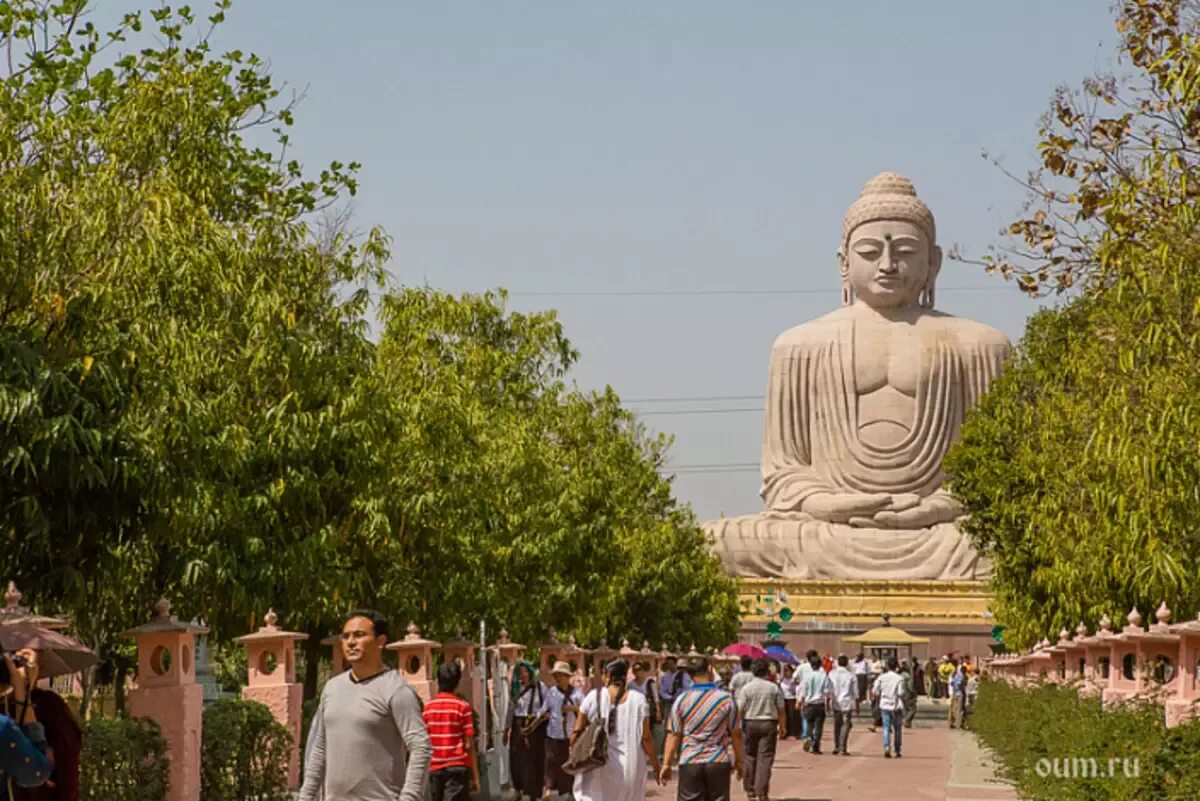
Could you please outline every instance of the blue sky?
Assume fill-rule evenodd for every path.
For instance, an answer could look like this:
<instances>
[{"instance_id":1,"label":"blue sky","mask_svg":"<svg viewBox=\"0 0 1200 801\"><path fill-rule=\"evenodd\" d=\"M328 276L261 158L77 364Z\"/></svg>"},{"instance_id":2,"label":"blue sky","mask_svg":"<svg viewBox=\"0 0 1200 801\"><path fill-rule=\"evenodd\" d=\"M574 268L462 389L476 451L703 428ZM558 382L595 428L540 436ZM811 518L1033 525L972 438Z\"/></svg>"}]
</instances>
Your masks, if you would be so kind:
<instances>
[{"instance_id":1,"label":"blue sky","mask_svg":"<svg viewBox=\"0 0 1200 801\"><path fill-rule=\"evenodd\" d=\"M303 92L293 153L314 169L334 159L364 163L355 226L383 225L394 238L393 278L457 292L507 286L515 309L555 308L583 358L574 376L582 387L613 386L656 429L675 435L674 465L719 465L711 472L681 472L676 493L703 518L758 510L756 471L739 467L758 460L768 351L776 334L840 303L834 257L844 211L868 177L886 169L908 174L937 217L940 242L981 254L1021 205L1022 190L980 156L985 149L1020 174L1034 163L1038 119L1056 86L1114 66L1112 16L1099 0L975 2L607 2L399 2L395 0L240 0L217 45L255 51L269 60L275 77ZM1034 303L975 268L947 262L939 286L939 308L996 325L1017 340Z\"/></svg>"}]
</instances>

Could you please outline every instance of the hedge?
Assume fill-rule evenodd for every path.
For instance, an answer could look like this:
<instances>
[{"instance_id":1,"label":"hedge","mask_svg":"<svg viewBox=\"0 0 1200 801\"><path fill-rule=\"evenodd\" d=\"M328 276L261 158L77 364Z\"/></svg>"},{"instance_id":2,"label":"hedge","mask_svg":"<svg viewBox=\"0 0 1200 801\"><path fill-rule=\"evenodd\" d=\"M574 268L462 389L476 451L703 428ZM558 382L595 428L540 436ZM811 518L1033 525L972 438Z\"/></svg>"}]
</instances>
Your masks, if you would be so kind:
<instances>
[{"instance_id":1,"label":"hedge","mask_svg":"<svg viewBox=\"0 0 1200 801\"><path fill-rule=\"evenodd\" d=\"M203 718L201 764L201 801L285 801L289 796L287 785L287 770L292 738L286 727L277 722L266 706L256 702L230 698L220 700L205 710Z\"/></svg>"},{"instance_id":2,"label":"hedge","mask_svg":"<svg viewBox=\"0 0 1200 801\"><path fill-rule=\"evenodd\" d=\"M1081 697L1074 686L1043 684L1021 689L1000 681L982 682L971 723L985 745L996 754L1006 778L1013 782L1023 798L1039 801L1195 801L1200 798L1200 720L1171 729L1166 728L1162 706L1152 703L1127 703L1104 710L1098 697Z\"/></svg>"},{"instance_id":3,"label":"hedge","mask_svg":"<svg viewBox=\"0 0 1200 801\"><path fill-rule=\"evenodd\" d=\"M84 728L80 767L80 801L164 801L167 793L169 764L166 746L158 726L154 721L146 719L108 718L93 718Z\"/></svg>"}]
</instances>

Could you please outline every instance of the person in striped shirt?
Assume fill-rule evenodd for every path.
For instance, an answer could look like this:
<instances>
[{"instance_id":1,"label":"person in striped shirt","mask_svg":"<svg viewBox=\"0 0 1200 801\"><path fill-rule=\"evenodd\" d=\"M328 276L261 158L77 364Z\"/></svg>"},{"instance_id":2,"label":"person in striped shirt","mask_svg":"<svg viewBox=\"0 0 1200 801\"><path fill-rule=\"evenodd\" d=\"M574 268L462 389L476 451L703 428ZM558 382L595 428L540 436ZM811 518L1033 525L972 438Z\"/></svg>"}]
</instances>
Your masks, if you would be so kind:
<instances>
[{"instance_id":1,"label":"person in striped shirt","mask_svg":"<svg viewBox=\"0 0 1200 801\"><path fill-rule=\"evenodd\" d=\"M430 764L430 785L432 801L467 801L469 793L479 793L480 787L472 708L469 702L455 694L462 677L461 668L457 662L451 661L439 666L437 677L439 693L424 707L423 718L432 744L433 752Z\"/></svg>"},{"instance_id":2,"label":"person in striped shirt","mask_svg":"<svg viewBox=\"0 0 1200 801\"><path fill-rule=\"evenodd\" d=\"M679 695L672 707L668 723L668 734L661 774L663 782L670 781L674 756L679 755L679 774L678 801L730 801L731 773L742 779L744 772L742 734L737 704L729 692L716 687L707 659L693 656L687 663L687 670L693 681L693 686Z\"/></svg>"}]
</instances>

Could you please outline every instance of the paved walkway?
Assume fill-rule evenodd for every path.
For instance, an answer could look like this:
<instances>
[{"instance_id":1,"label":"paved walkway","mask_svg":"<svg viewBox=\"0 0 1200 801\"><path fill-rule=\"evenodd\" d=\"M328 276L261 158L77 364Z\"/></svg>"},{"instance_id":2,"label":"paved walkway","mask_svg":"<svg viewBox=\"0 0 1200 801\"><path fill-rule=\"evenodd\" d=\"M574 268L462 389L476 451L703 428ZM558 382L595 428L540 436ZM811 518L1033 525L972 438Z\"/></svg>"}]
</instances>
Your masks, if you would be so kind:
<instances>
[{"instance_id":1,"label":"paved walkway","mask_svg":"<svg viewBox=\"0 0 1200 801\"><path fill-rule=\"evenodd\" d=\"M884 759L880 733L871 734L866 726L857 723L851 734L849 757L833 756L828 752L831 730L827 727L825 753L818 756L804 753L797 741L789 740L780 743L771 789L771 801L978 801L1016 801L1016 794L996 779L994 767L971 733L949 729L943 721L918 719L914 728L904 731L903 759ZM646 801L674 801L677 789L674 782L666 787L649 789ZM745 795L739 787L733 794L732 801L745 801Z\"/></svg>"}]
</instances>

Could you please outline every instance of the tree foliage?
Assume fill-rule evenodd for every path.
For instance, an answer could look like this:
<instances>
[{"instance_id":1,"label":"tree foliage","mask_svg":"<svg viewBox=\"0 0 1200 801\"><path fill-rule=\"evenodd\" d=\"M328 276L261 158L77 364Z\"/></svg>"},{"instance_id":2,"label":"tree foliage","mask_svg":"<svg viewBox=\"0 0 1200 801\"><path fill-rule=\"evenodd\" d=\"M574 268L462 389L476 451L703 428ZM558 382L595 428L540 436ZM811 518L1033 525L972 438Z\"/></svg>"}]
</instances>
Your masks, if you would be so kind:
<instances>
[{"instance_id":1,"label":"tree foliage","mask_svg":"<svg viewBox=\"0 0 1200 801\"><path fill-rule=\"evenodd\" d=\"M334 162L314 176L287 155L294 117L258 55L216 52L210 43L230 4L221 0L203 21L187 6L127 14L113 32L92 25L86 0L14 0L0 9L0 168L0 566L34 597L59 603L85 638L118 661L115 633L144 621L159 593L172 595L180 614L205 617L218 640L243 633L275 605L290 626L314 634L308 656L350 605L371 604L445 634L483 618L532 640L552 622L586 636L669 636L715 642L733 634L733 584L721 575L688 511L678 508L659 472L667 442L647 437L612 392L582 393L568 381L575 355L552 314L510 314L501 295L455 298L424 290L387 289L388 238L380 229L356 237L323 222L356 192L358 164ZM383 293L381 340L368 337L373 296Z\"/></svg>"},{"instance_id":2,"label":"tree foliage","mask_svg":"<svg viewBox=\"0 0 1200 801\"><path fill-rule=\"evenodd\" d=\"M1138 0L1121 4L1118 21L1125 56L1135 73L1127 78L1090 81L1081 93L1058 92L1050 124L1042 130L1043 175L1058 182L1059 190L1036 184L1034 200L1048 205L1011 228L1025 243L1042 242L1023 279L1025 289L1074 288L1067 303L1034 315L1011 364L964 427L962 440L946 460L953 491L971 511L966 526L995 560L996 611L1016 645L1027 645L1083 621L1092 626L1104 612L1119 620L1136 603L1144 614L1164 600L1180 615L1200 609L1200 540L1195 521L1200 518L1200 370L1200 286L1196 199L1200 184L1200 37L1195 4L1186 2Z\"/></svg>"}]
</instances>

